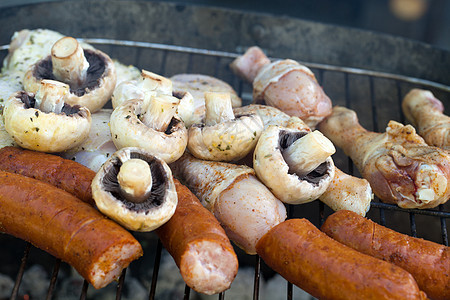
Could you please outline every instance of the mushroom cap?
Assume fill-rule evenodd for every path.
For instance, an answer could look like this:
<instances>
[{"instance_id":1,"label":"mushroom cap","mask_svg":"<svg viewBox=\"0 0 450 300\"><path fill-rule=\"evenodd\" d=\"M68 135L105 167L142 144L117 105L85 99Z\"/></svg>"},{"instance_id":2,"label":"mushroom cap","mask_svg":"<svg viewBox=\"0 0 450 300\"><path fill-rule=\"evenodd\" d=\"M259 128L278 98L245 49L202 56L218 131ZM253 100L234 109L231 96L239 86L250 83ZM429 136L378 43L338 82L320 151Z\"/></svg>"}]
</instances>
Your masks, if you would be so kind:
<instances>
[{"instance_id":1,"label":"mushroom cap","mask_svg":"<svg viewBox=\"0 0 450 300\"><path fill-rule=\"evenodd\" d=\"M188 139L188 133L183 122L176 116L173 117L171 123L165 132L161 132L147 126L137 117L142 114L144 101L143 99L132 99L126 101L117 107L112 113L110 121L110 129L113 142L118 149L126 147L139 147L159 157L168 163L172 162L178 159L185 151Z\"/></svg>"},{"instance_id":2,"label":"mushroom cap","mask_svg":"<svg viewBox=\"0 0 450 300\"><path fill-rule=\"evenodd\" d=\"M244 157L255 148L257 142L263 130L264 125L260 117L255 114L249 114L247 115L238 115L233 119L226 122L218 123L212 126L207 126L203 124L194 124L189 129L189 137L187 146L191 154L200 159L216 161L236 161Z\"/></svg>"},{"instance_id":3,"label":"mushroom cap","mask_svg":"<svg viewBox=\"0 0 450 300\"><path fill-rule=\"evenodd\" d=\"M200 123L205 116L205 92L229 93L231 98L232 107L238 107L242 106L242 100L234 89L226 82L212 76L200 74L176 74L170 78L173 84L173 92L189 92L193 98L193 109L194 111L191 116L192 122L187 122L191 124Z\"/></svg>"},{"instance_id":4,"label":"mushroom cap","mask_svg":"<svg viewBox=\"0 0 450 300\"><path fill-rule=\"evenodd\" d=\"M88 109L84 107L72 106L65 104L60 115L53 112L47 113L43 112L38 109L33 108L34 94L21 91L12 95L5 105L3 114L6 130L19 146L28 149L45 152L61 152L77 146L81 144L88 137L91 125L91 115Z\"/></svg>"},{"instance_id":5,"label":"mushroom cap","mask_svg":"<svg viewBox=\"0 0 450 300\"><path fill-rule=\"evenodd\" d=\"M0 149L7 146L16 146L16 143L8 133L5 128L3 119L2 115L3 107L4 106L0 105Z\"/></svg>"},{"instance_id":6,"label":"mushroom cap","mask_svg":"<svg viewBox=\"0 0 450 300\"><path fill-rule=\"evenodd\" d=\"M111 100L112 108L114 109L124 102L131 99L144 99L145 95L144 94L144 90L138 86L138 80L131 80L129 81L124 81L120 83L116 86L112 95Z\"/></svg>"},{"instance_id":7,"label":"mushroom cap","mask_svg":"<svg viewBox=\"0 0 450 300\"><path fill-rule=\"evenodd\" d=\"M287 123L290 118L290 116L277 108L271 106L259 104L251 104L240 107L233 108L233 112L236 114L258 114L261 118L263 122L265 128L270 125L278 125L286 127Z\"/></svg>"},{"instance_id":8,"label":"mushroom cap","mask_svg":"<svg viewBox=\"0 0 450 300\"><path fill-rule=\"evenodd\" d=\"M73 91L72 87L65 103L72 105L78 105L86 107L93 113L101 109L111 97L116 84L116 76L115 65L109 56L100 50L90 49L84 49L84 55L89 63L89 67L87 71L87 77L83 86ZM25 91L29 92L36 93L40 86L41 79L48 79L55 80L52 70L52 63L51 56L47 56L34 64L28 69L24 76L23 83Z\"/></svg>"},{"instance_id":9,"label":"mushroom cap","mask_svg":"<svg viewBox=\"0 0 450 300\"><path fill-rule=\"evenodd\" d=\"M97 173L91 184L93 197L99 210L120 224L128 229L136 231L150 231L155 229L162 225L170 219L174 213L178 202L175 186L170 168L164 161L142 149L131 147L127 147L117 151L108 159ZM142 159L150 165L153 181L151 193L147 200L141 203L136 203L126 200L120 193L117 177L120 167L124 161L135 158Z\"/></svg>"},{"instance_id":10,"label":"mushroom cap","mask_svg":"<svg viewBox=\"0 0 450 300\"><path fill-rule=\"evenodd\" d=\"M313 201L320 197L327 189L334 177L335 169L334 163L331 157L328 157L325 162L313 171L301 178L297 174L289 173L289 167L285 161L282 154L282 150L285 149L299 138L309 133L308 131L298 131L298 130L274 125L270 125L261 135L254 152L253 167L258 177L273 193L277 198L286 203L293 204L300 204Z\"/></svg>"}]
</instances>

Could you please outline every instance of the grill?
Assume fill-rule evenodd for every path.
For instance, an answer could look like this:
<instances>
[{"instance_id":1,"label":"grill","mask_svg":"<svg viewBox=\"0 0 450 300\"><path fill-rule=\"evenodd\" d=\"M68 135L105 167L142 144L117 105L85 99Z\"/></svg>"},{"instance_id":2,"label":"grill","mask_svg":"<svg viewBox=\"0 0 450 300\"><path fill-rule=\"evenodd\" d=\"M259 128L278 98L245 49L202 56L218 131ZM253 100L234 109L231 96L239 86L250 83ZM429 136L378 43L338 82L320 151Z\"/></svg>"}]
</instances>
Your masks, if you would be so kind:
<instances>
[{"instance_id":1,"label":"grill","mask_svg":"<svg viewBox=\"0 0 450 300\"><path fill-rule=\"evenodd\" d=\"M338 64L317 62L313 56L307 61L298 60L312 70L320 83L335 105L342 105L354 109L358 114L362 125L369 130L383 131L388 121L392 119L405 123L405 119L401 111L401 99L412 88L429 89L448 106L450 102L450 79L434 74L411 74L407 71L385 72L382 66L361 68L355 63L342 62ZM123 62L169 77L178 73L199 73L214 76L227 82L235 88L245 104L250 103L252 94L251 86L234 76L227 66L244 48L235 47L234 51L222 51L211 48L184 46L167 43L136 42L126 39L84 38L83 41L91 44ZM367 217L381 224L406 234L427 239L448 246L448 220L450 216L450 202L435 209L413 210L402 209L397 206L383 203L375 197ZM19 289L25 271L36 249L28 243L3 235L0 239L0 255L7 257L14 257L13 251L24 248L22 258L7 262L13 266L16 277L10 300L19 299ZM150 258L143 262L153 267L152 277L147 291L148 299L157 299L156 287L162 282L158 279L163 249L162 245L152 233L148 235L136 234L137 239L144 245L144 253L152 253ZM318 200L311 203L297 206L288 205L288 218L306 217L318 227L333 211ZM260 282L263 275L271 273L259 257L247 255L236 249L241 263L254 267L252 299L260 299ZM60 271L66 264L43 253L44 259L41 263L45 264L51 274L48 284L46 299L54 299ZM361 176L350 160L339 149L333 158L337 167L350 174ZM122 299L124 291L124 282L128 270L124 270L116 285L115 295L116 299ZM79 299L88 299L89 284L85 281L79 288ZM295 299L294 287L286 281L286 299ZM283 50L266 49L269 54L276 53L272 58L285 58ZM183 299L193 299L193 292L185 285ZM0 57L5 57L8 46L0 46ZM228 299L226 292L217 295L217 299ZM17 249L3 247L8 243L13 243ZM180 10L179 6L172 9Z\"/></svg>"}]
</instances>

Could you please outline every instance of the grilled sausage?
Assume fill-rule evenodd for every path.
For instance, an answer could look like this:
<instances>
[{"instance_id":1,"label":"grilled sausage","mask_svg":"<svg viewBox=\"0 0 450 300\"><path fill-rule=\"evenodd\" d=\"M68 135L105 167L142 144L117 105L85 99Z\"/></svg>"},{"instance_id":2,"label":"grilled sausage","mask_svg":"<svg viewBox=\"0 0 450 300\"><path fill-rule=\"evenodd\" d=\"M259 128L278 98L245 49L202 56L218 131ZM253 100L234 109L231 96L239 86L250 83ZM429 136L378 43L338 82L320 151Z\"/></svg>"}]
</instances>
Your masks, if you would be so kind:
<instances>
[{"instance_id":1,"label":"grilled sausage","mask_svg":"<svg viewBox=\"0 0 450 300\"><path fill-rule=\"evenodd\" d=\"M190 190L175 179L175 183L178 196L178 205L174 214L170 220L156 230L156 232L164 246L172 256L180 270L182 276L187 285L196 291L202 293L209 295L219 293L229 288L237 273L238 269L238 260L233 248L225 232L211 212L204 208L200 202Z\"/></svg>"},{"instance_id":2,"label":"grilled sausage","mask_svg":"<svg viewBox=\"0 0 450 300\"><path fill-rule=\"evenodd\" d=\"M370 220L360 216L350 211L340 211L329 216L321 228L327 235L340 242L363 253L388 261L406 270L412 274L421 289L427 293L427 295L433 299L450 299L450 248L433 242L405 235L380 225Z\"/></svg>"},{"instance_id":3,"label":"grilled sausage","mask_svg":"<svg viewBox=\"0 0 450 300\"><path fill-rule=\"evenodd\" d=\"M126 230L104 216L89 204L83 202L72 195L47 183L17 174L0 171L0 230L6 233L30 242L35 246L70 264L90 283L97 289L105 286L121 275L122 269L128 266L130 262L142 256L142 248L136 239Z\"/></svg>"},{"instance_id":4,"label":"grilled sausage","mask_svg":"<svg viewBox=\"0 0 450 300\"><path fill-rule=\"evenodd\" d=\"M34 178L48 183L66 191L72 194L83 201L93 205L95 204L92 197L91 187L91 183L96 173L84 166L74 161L65 159L55 155L12 147L5 147L0 150L0 170L8 172L15 173Z\"/></svg>"},{"instance_id":5,"label":"grilled sausage","mask_svg":"<svg viewBox=\"0 0 450 300\"><path fill-rule=\"evenodd\" d=\"M411 274L401 268L389 263L361 253L334 240L322 232L306 219L290 219L274 227L260 239L256 246L257 252L267 265L291 282L319 299L391 299L426 299L426 294L420 291L417 284Z\"/></svg>"}]
</instances>

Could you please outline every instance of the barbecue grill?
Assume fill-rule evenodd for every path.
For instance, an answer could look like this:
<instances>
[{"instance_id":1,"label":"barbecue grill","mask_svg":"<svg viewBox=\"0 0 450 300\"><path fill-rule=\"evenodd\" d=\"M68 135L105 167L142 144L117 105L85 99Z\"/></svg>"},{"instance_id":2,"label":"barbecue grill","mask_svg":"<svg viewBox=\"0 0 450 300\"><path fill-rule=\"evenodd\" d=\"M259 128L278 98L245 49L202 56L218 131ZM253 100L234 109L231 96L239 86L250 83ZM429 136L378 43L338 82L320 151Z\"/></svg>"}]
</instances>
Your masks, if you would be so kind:
<instances>
[{"instance_id":1,"label":"barbecue grill","mask_svg":"<svg viewBox=\"0 0 450 300\"><path fill-rule=\"evenodd\" d=\"M229 63L249 46L258 45L272 58L289 58L296 59L310 68L335 105L341 105L354 109L358 114L362 125L369 130L382 132L390 119L405 123L401 108L401 99L412 88L429 89L450 109L450 53L418 42L356 29L344 28L290 18L207 7L140 1L64 1L9 7L0 11L0 56L2 60L7 55L8 44L13 33L24 28L48 28L71 36L78 37L122 62L169 77L179 73L199 73L214 76L231 84L238 92L245 104L250 104L252 93L251 86L234 76L228 67ZM400 232L434 241L448 246L448 220L450 216L450 202L435 209L408 210L380 202L376 197L372 202L368 217L377 222ZM25 271L34 260L45 266L51 276L47 283L47 299L54 299L58 286L58 275L67 265L23 241L4 235L0 235L0 273L14 274L15 282L10 299L21 299L19 288ZM153 270L148 291L148 299L157 299L156 289L159 282L158 275L163 247L154 234L135 234L144 246L144 258L131 264L130 269L136 265ZM289 218L306 217L318 227L333 211L318 201L307 204L287 207ZM249 297L260 299L260 281L262 276L270 276L271 272L259 257L246 255L236 248L241 264L254 267L253 290ZM347 173L360 176L350 160L339 149L333 158L337 166ZM126 269L117 283L115 299L122 299ZM89 286L86 281L79 288L79 299L88 299L87 293ZM286 282L286 299L296 298L292 284ZM192 299L193 293L185 286L183 299ZM226 292L217 295L217 299L228 299Z\"/></svg>"}]
</instances>

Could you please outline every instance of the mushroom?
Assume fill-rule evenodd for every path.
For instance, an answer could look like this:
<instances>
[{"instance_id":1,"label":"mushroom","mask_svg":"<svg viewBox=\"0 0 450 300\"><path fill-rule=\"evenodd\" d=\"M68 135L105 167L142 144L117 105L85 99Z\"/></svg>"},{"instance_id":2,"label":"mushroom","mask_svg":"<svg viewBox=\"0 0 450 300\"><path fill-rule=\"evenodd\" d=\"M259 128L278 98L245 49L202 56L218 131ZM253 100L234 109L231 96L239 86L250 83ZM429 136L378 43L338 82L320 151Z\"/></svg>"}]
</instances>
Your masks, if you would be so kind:
<instances>
[{"instance_id":1,"label":"mushroom","mask_svg":"<svg viewBox=\"0 0 450 300\"><path fill-rule=\"evenodd\" d=\"M100 211L128 229L136 231L150 231L157 228L169 220L175 211L178 199L174 184L171 170L164 161L142 149L131 147L127 147L117 151L108 159L97 173L92 182L92 194L97 206Z\"/></svg>"},{"instance_id":2,"label":"mushroom","mask_svg":"<svg viewBox=\"0 0 450 300\"><path fill-rule=\"evenodd\" d=\"M309 128L299 130L298 123L303 123L300 119L296 118L297 122L288 123L287 127L273 125L269 125L261 135L254 152L253 166L258 177L265 185L269 187L276 197L285 203L296 204L306 203L314 200L320 197L327 189L333 179L335 172L335 167L331 156L335 151L333 144L322 134L318 131L310 132Z\"/></svg>"},{"instance_id":3,"label":"mushroom","mask_svg":"<svg viewBox=\"0 0 450 300\"><path fill-rule=\"evenodd\" d=\"M226 82L212 76L201 74L186 74L177 74L171 77L170 78L173 84L173 88L174 92L189 92L193 97L192 112L190 116L192 119L192 123L201 123L205 116L205 92L211 92L230 93L232 105L233 108L242 106L242 100L234 89Z\"/></svg>"},{"instance_id":4,"label":"mushroom","mask_svg":"<svg viewBox=\"0 0 450 300\"><path fill-rule=\"evenodd\" d=\"M143 99L134 99L128 100L119 105L112 113L110 121L110 129L113 142L118 149L125 147L140 147L159 157L168 163L172 162L179 158L185 150L187 144L188 134L184 124L175 114L180 99L172 96L160 94L156 96L151 96L148 102Z\"/></svg>"},{"instance_id":5,"label":"mushroom","mask_svg":"<svg viewBox=\"0 0 450 300\"><path fill-rule=\"evenodd\" d=\"M11 146L15 146L16 144L15 142L8 133L5 128L2 115L3 113L3 107L4 106L0 105L0 149L4 147Z\"/></svg>"},{"instance_id":6,"label":"mushroom","mask_svg":"<svg viewBox=\"0 0 450 300\"><path fill-rule=\"evenodd\" d=\"M102 108L111 97L116 83L116 74L114 64L108 55L99 50L89 49L83 49L77 41L77 40L71 37L63 37L54 44L51 50L51 55L40 60L29 68L24 77L23 83L26 91L36 93L39 88L40 82L43 79L57 80L65 83L70 86L70 92L67 96L66 104L77 105L87 107L92 113Z\"/></svg>"},{"instance_id":7,"label":"mushroom","mask_svg":"<svg viewBox=\"0 0 450 300\"><path fill-rule=\"evenodd\" d=\"M5 128L8 133L17 143L21 147L33 150L45 152L61 152L80 145L87 137L89 133L91 125L91 115L88 109L77 105L72 106L64 102L69 92L69 86L60 82L51 80L42 80L40 87L36 94L20 91L12 95L6 103L3 112Z\"/></svg>"},{"instance_id":8,"label":"mushroom","mask_svg":"<svg viewBox=\"0 0 450 300\"><path fill-rule=\"evenodd\" d=\"M176 110L177 115L182 119L186 127L188 127L193 124L194 116L194 99L189 92L181 91L172 91L172 83L170 79L154 73L142 69L141 76L141 80L132 80L121 82L115 89L112 98L112 105L114 109L124 102L131 99L142 99L147 102L152 96L161 95L166 95L173 96L180 99L179 103Z\"/></svg>"},{"instance_id":9,"label":"mushroom","mask_svg":"<svg viewBox=\"0 0 450 300\"><path fill-rule=\"evenodd\" d=\"M253 150L264 126L260 117L255 114L234 115L231 103L231 99L229 93L215 93L205 92L206 115L204 124L194 124L189 129L188 150L196 157L202 159L216 161L236 161L246 156L249 152Z\"/></svg>"}]
</instances>

